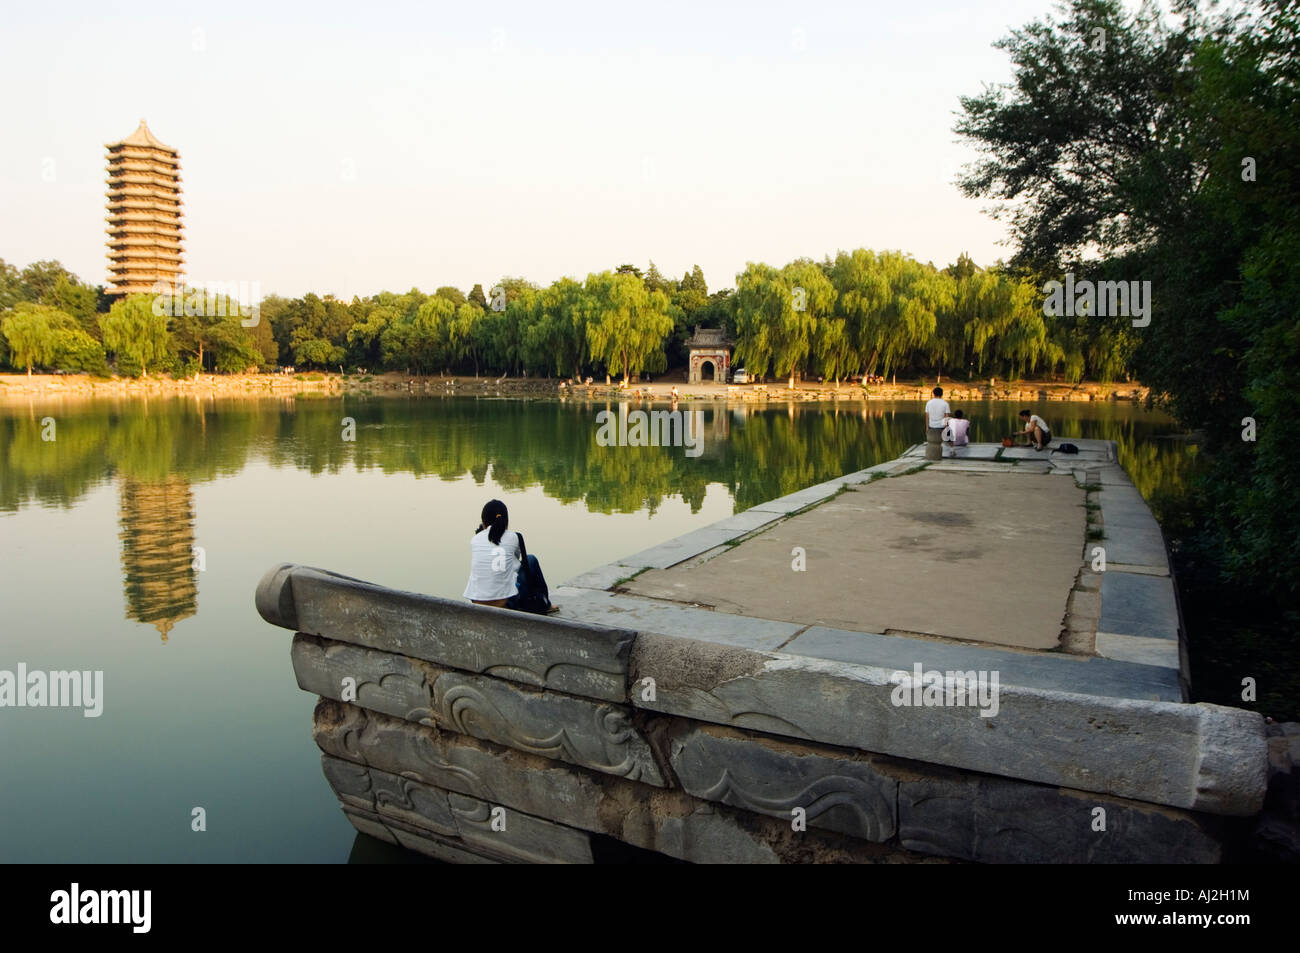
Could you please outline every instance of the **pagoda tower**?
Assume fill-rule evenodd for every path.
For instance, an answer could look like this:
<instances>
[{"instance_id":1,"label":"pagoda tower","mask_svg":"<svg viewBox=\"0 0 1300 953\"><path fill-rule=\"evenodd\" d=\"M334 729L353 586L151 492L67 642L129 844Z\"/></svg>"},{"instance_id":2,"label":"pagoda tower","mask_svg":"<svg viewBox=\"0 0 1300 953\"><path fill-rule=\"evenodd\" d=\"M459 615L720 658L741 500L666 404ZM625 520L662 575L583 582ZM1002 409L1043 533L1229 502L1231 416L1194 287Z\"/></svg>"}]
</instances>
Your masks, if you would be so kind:
<instances>
[{"instance_id":1,"label":"pagoda tower","mask_svg":"<svg viewBox=\"0 0 1300 953\"><path fill-rule=\"evenodd\" d=\"M182 280L183 269L179 153L155 138L142 118L138 129L123 141L106 145L108 164L108 220L109 295L156 294L155 283L164 282L170 287Z\"/></svg>"},{"instance_id":2,"label":"pagoda tower","mask_svg":"<svg viewBox=\"0 0 1300 953\"><path fill-rule=\"evenodd\" d=\"M191 484L182 476L174 474L152 482L123 477L120 486L120 535L127 618L154 625L165 644L175 623L194 615L197 610L197 578L193 563L195 535L194 528L195 511Z\"/></svg>"}]
</instances>

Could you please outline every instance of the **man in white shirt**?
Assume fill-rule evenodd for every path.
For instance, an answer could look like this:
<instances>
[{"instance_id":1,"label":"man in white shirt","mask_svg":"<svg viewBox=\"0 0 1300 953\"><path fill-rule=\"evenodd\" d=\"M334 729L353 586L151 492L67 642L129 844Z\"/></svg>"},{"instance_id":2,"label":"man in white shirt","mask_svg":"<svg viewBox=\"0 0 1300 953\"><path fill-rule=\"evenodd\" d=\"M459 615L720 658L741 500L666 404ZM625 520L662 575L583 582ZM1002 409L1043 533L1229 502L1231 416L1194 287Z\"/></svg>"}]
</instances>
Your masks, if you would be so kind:
<instances>
[{"instance_id":1,"label":"man in white shirt","mask_svg":"<svg viewBox=\"0 0 1300 953\"><path fill-rule=\"evenodd\" d=\"M926 453L926 460L937 460L942 458L942 436L952 410L947 401L943 399L943 388L936 386L933 390L933 397L926 403L925 408L927 422Z\"/></svg>"},{"instance_id":2,"label":"man in white shirt","mask_svg":"<svg viewBox=\"0 0 1300 953\"><path fill-rule=\"evenodd\" d=\"M1051 430L1043 419L1028 409L1020 411L1019 416L1024 424L1024 432L1028 438L1030 445L1037 450L1043 450L1051 440Z\"/></svg>"}]
</instances>

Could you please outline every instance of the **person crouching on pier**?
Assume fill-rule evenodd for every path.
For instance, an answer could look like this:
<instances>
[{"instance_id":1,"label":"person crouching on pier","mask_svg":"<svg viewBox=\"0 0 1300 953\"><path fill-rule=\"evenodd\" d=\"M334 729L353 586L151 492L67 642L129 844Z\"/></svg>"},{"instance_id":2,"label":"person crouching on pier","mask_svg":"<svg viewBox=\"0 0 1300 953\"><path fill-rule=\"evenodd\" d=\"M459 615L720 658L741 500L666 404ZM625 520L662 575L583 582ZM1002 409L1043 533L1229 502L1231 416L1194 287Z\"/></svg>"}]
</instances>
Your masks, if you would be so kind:
<instances>
[{"instance_id":1,"label":"person crouching on pier","mask_svg":"<svg viewBox=\"0 0 1300 953\"><path fill-rule=\"evenodd\" d=\"M1028 438L1029 444L1037 450L1042 450L1050 443L1051 437L1050 429L1043 419L1028 409L1019 411L1019 417L1024 423L1024 432Z\"/></svg>"},{"instance_id":2,"label":"person crouching on pier","mask_svg":"<svg viewBox=\"0 0 1300 953\"><path fill-rule=\"evenodd\" d=\"M463 596L477 604L548 615L559 610L550 603L548 588L536 556L527 553L523 536L508 529L508 512L504 503L495 499L489 501L482 510L480 523L471 542L470 576Z\"/></svg>"},{"instance_id":3,"label":"person crouching on pier","mask_svg":"<svg viewBox=\"0 0 1300 953\"><path fill-rule=\"evenodd\" d=\"M969 442L968 434L971 421L966 419L963 410L957 409L948 420L943 433L943 441L952 447L952 456L956 457L956 448L968 446Z\"/></svg>"}]
</instances>

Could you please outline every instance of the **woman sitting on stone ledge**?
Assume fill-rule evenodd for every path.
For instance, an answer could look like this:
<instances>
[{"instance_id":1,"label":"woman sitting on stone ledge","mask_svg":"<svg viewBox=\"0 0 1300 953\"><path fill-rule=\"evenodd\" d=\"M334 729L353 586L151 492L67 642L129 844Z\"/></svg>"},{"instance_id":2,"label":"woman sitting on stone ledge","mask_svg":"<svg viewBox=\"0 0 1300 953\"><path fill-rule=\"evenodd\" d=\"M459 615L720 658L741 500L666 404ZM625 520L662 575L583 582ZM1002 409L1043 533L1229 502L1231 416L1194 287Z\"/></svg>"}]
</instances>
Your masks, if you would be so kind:
<instances>
[{"instance_id":1,"label":"woman sitting on stone ledge","mask_svg":"<svg viewBox=\"0 0 1300 953\"><path fill-rule=\"evenodd\" d=\"M482 510L480 523L471 542L470 576L463 596L477 604L545 614L559 610L550 603L548 589L536 556L528 554L521 534L508 530L508 512L504 503L495 499L489 501Z\"/></svg>"}]
</instances>

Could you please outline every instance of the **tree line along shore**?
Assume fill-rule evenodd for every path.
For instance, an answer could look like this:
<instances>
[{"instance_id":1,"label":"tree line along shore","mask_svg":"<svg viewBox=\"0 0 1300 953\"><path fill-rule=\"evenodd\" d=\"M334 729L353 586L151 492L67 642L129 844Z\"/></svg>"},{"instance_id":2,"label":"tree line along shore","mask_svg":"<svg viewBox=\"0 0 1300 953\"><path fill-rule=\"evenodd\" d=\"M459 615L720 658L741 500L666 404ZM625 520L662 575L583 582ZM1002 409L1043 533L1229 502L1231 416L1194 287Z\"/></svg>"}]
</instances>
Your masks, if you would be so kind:
<instances>
[{"instance_id":1,"label":"tree line along shore","mask_svg":"<svg viewBox=\"0 0 1300 953\"><path fill-rule=\"evenodd\" d=\"M158 294L115 299L79 280L56 261L35 262L22 269L0 262L0 364L29 373L35 369L131 376L264 372L285 368L364 373L444 374L637 380L685 365L687 340L697 327L726 329L734 344L734 365L757 377L831 381L880 376L1085 380L1129 382L1127 358L1136 343L1129 328L1080 316L1048 317L1037 279L996 266L981 268L965 255L943 269L896 251L856 249L817 261L803 257L780 267L751 262L736 278L736 287L710 292L698 265L676 280L664 277L652 261L645 272L631 264L589 274L584 281L563 277L544 287L510 276L467 292L452 286L340 300L328 294L243 301L213 287L159 287Z\"/></svg>"}]
</instances>

